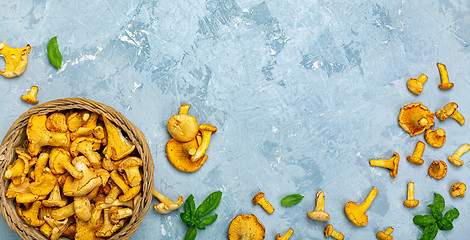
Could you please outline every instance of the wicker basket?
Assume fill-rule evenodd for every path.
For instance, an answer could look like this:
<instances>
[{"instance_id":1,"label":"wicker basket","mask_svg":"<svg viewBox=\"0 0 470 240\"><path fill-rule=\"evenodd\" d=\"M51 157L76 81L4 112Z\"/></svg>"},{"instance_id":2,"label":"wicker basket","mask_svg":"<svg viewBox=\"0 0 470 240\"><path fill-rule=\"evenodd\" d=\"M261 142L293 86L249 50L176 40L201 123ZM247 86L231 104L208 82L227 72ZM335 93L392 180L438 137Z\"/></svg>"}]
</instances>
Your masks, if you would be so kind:
<instances>
[{"instance_id":1,"label":"wicker basket","mask_svg":"<svg viewBox=\"0 0 470 240\"><path fill-rule=\"evenodd\" d=\"M9 226L13 230L24 239L47 239L44 235L32 227L26 224L17 214L13 200L5 197L6 191L11 180L3 178L7 167L16 159L16 154L14 148L21 145L26 138L26 127L31 116L37 114L47 114L60 111L74 109L83 109L103 115L119 127L127 134L129 138L135 145L137 150L140 155L143 162L143 170L142 197L134 208L134 214L127 224L112 236L108 239L128 239L137 229L143 220L151 204L152 199L153 179L154 166L150 150L142 132L138 129L127 119L114 109L101 103L81 98L65 98L51 101L31 108L19 117L8 131L1 144L0 149L0 199L1 203L0 208L1 213Z\"/></svg>"}]
</instances>

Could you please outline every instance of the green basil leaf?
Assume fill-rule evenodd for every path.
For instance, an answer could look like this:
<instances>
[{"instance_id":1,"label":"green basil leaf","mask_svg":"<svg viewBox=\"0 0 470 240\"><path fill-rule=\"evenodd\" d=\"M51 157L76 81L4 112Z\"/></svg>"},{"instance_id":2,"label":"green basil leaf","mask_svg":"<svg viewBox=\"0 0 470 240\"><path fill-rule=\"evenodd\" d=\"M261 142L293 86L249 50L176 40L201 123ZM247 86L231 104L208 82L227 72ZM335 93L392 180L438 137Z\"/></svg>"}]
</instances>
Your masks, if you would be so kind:
<instances>
[{"instance_id":1,"label":"green basil leaf","mask_svg":"<svg viewBox=\"0 0 470 240\"><path fill-rule=\"evenodd\" d=\"M436 222L442 221L441 220L443 216L442 213L439 209L440 208L434 205L429 205L427 206L431 209L432 215L436 220Z\"/></svg>"},{"instance_id":2,"label":"green basil leaf","mask_svg":"<svg viewBox=\"0 0 470 240\"><path fill-rule=\"evenodd\" d=\"M434 224L436 221L434 217L430 215L415 215L413 219L414 224L419 225L417 226L425 227L429 225Z\"/></svg>"},{"instance_id":3,"label":"green basil leaf","mask_svg":"<svg viewBox=\"0 0 470 240\"><path fill-rule=\"evenodd\" d=\"M299 194L291 194L286 196L281 200L281 204L284 206L292 206L299 203L305 197Z\"/></svg>"},{"instance_id":4,"label":"green basil leaf","mask_svg":"<svg viewBox=\"0 0 470 240\"><path fill-rule=\"evenodd\" d=\"M452 222L455 219L459 217L459 211L455 208L449 210L444 214L444 218L445 218Z\"/></svg>"},{"instance_id":5,"label":"green basil leaf","mask_svg":"<svg viewBox=\"0 0 470 240\"><path fill-rule=\"evenodd\" d=\"M438 211L442 212L444 209L445 205L445 201L444 199L440 194L434 193L435 199L433 204L436 208L437 206Z\"/></svg>"},{"instance_id":6,"label":"green basil leaf","mask_svg":"<svg viewBox=\"0 0 470 240\"><path fill-rule=\"evenodd\" d=\"M185 235L185 240L194 240L196 238L197 234L197 230L195 226L190 226L187 231Z\"/></svg>"},{"instance_id":7,"label":"green basil leaf","mask_svg":"<svg viewBox=\"0 0 470 240\"><path fill-rule=\"evenodd\" d=\"M48 57L51 64L58 69L62 68L61 67L62 61L62 54L60 53L57 41L57 36L56 36L52 38L51 38L47 46Z\"/></svg>"},{"instance_id":8,"label":"green basil leaf","mask_svg":"<svg viewBox=\"0 0 470 240\"><path fill-rule=\"evenodd\" d=\"M441 230L449 230L453 229L453 225L451 221L446 218L441 218L443 219L439 222L438 223L438 228Z\"/></svg>"},{"instance_id":9,"label":"green basil leaf","mask_svg":"<svg viewBox=\"0 0 470 240\"><path fill-rule=\"evenodd\" d=\"M217 208L220 203L221 197L222 197L222 193L221 191L218 191L211 193L196 210L196 211L195 215L199 218L200 217L202 217L208 214L212 211Z\"/></svg>"},{"instance_id":10,"label":"green basil leaf","mask_svg":"<svg viewBox=\"0 0 470 240\"><path fill-rule=\"evenodd\" d=\"M432 224L425 227L421 238L419 239L422 240L430 240L434 239L437 234L438 230L438 228L437 224Z\"/></svg>"},{"instance_id":11,"label":"green basil leaf","mask_svg":"<svg viewBox=\"0 0 470 240\"><path fill-rule=\"evenodd\" d=\"M185 212L187 212L188 213L190 217L194 214L195 210L195 207L194 196L191 194L186 200L184 204L184 208Z\"/></svg>"},{"instance_id":12,"label":"green basil leaf","mask_svg":"<svg viewBox=\"0 0 470 240\"><path fill-rule=\"evenodd\" d=\"M181 219L186 225L191 226L192 224L191 217L189 213L187 212L183 212L181 213L180 214Z\"/></svg>"},{"instance_id":13,"label":"green basil leaf","mask_svg":"<svg viewBox=\"0 0 470 240\"><path fill-rule=\"evenodd\" d=\"M196 219L195 225L198 229L203 230L207 229L204 227L206 226L202 221L198 219L197 221Z\"/></svg>"},{"instance_id":14,"label":"green basil leaf","mask_svg":"<svg viewBox=\"0 0 470 240\"><path fill-rule=\"evenodd\" d=\"M206 226L210 225L214 222L215 222L218 216L217 214L213 214L215 215L210 215L206 217L202 220L202 223Z\"/></svg>"}]
</instances>

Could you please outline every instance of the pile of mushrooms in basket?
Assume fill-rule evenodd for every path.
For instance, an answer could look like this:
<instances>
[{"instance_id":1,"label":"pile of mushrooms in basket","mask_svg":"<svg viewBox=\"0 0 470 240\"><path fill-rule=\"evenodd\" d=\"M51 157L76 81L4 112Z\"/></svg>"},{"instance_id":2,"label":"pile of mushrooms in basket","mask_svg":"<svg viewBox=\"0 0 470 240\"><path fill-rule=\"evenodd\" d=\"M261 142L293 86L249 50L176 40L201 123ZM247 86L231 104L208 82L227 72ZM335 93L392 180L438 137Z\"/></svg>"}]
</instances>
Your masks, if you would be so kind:
<instances>
[{"instance_id":1,"label":"pile of mushrooms in basket","mask_svg":"<svg viewBox=\"0 0 470 240\"><path fill-rule=\"evenodd\" d=\"M33 115L29 119L26 131L26 139L21 146L14 148L18 158L8 167L3 177L11 180L5 196L14 200L17 212L24 222L38 230L49 239L57 239L62 236L74 239L93 239L106 238L111 236L128 222L133 213L135 203L141 196L142 176L142 161L135 149L135 145L124 136L120 128L115 125L104 116L84 110L70 110L44 115Z\"/></svg>"}]
</instances>

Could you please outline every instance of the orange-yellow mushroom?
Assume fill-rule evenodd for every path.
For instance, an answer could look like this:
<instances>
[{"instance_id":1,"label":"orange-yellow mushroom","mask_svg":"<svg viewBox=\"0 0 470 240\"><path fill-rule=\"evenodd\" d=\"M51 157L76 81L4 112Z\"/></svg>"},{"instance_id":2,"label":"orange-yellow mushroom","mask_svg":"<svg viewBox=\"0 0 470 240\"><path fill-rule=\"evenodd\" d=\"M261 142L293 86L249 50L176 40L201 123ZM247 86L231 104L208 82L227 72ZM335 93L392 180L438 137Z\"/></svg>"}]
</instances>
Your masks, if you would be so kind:
<instances>
[{"instance_id":1,"label":"orange-yellow mushroom","mask_svg":"<svg viewBox=\"0 0 470 240\"><path fill-rule=\"evenodd\" d=\"M447 166L445 162L443 161L433 161L430 166L428 172L429 176L436 179L437 180L439 180L445 177L447 170Z\"/></svg>"},{"instance_id":2,"label":"orange-yellow mushroom","mask_svg":"<svg viewBox=\"0 0 470 240\"><path fill-rule=\"evenodd\" d=\"M459 147L459 148L453 155L448 157L448 159L450 162L456 166L461 166L465 163L460 159L462 155L470 150L470 144L464 144Z\"/></svg>"},{"instance_id":3,"label":"orange-yellow mushroom","mask_svg":"<svg viewBox=\"0 0 470 240\"><path fill-rule=\"evenodd\" d=\"M399 154L395 152L394 151L394 155L392 158L388 159L373 159L369 162L371 166L383 167L389 169L390 175L394 178L396 178L398 169L399 161Z\"/></svg>"},{"instance_id":4,"label":"orange-yellow mushroom","mask_svg":"<svg viewBox=\"0 0 470 240\"><path fill-rule=\"evenodd\" d=\"M345 208L345 212L348 219L356 226L366 226L368 222L368 217L366 213L366 212L370 206L377 195L378 191L376 187L373 187L364 202L359 205L358 206L356 202L349 201L351 202L346 203Z\"/></svg>"},{"instance_id":5,"label":"orange-yellow mushroom","mask_svg":"<svg viewBox=\"0 0 470 240\"><path fill-rule=\"evenodd\" d=\"M23 48L12 48L2 42L0 45L0 54L4 57L6 65L5 66L5 71L0 70L0 75L8 78L12 78L21 75L25 70L28 63L28 55L31 49L29 44Z\"/></svg>"},{"instance_id":6,"label":"orange-yellow mushroom","mask_svg":"<svg viewBox=\"0 0 470 240\"><path fill-rule=\"evenodd\" d=\"M274 212L274 208L264 197L265 194L262 192L258 192L254 197L252 201L254 205L258 205L259 204L267 213L271 214Z\"/></svg>"},{"instance_id":7,"label":"orange-yellow mushroom","mask_svg":"<svg viewBox=\"0 0 470 240\"><path fill-rule=\"evenodd\" d=\"M465 122L465 118L457 111L458 105L458 104L454 102L451 102L447 104L442 108L435 113L436 117L440 120L443 121L450 117L454 119L461 125L463 125Z\"/></svg>"},{"instance_id":8,"label":"orange-yellow mushroom","mask_svg":"<svg viewBox=\"0 0 470 240\"><path fill-rule=\"evenodd\" d=\"M379 231L376 236L378 240L393 240L393 236L391 236L391 234L394 230L393 227L389 227L385 232Z\"/></svg>"},{"instance_id":9,"label":"orange-yellow mushroom","mask_svg":"<svg viewBox=\"0 0 470 240\"><path fill-rule=\"evenodd\" d=\"M401 108L399 116L399 125L407 132L413 137L414 136L423 133L427 129L434 125L434 113L432 112L425 106L421 103L411 103Z\"/></svg>"},{"instance_id":10,"label":"orange-yellow mushroom","mask_svg":"<svg viewBox=\"0 0 470 240\"><path fill-rule=\"evenodd\" d=\"M421 74L417 79L415 78L410 78L407 82L407 87L409 91L416 95L420 95L423 90L423 86L424 84L428 79L428 78L425 74Z\"/></svg>"},{"instance_id":11,"label":"orange-yellow mushroom","mask_svg":"<svg viewBox=\"0 0 470 240\"><path fill-rule=\"evenodd\" d=\"M414 208L419 205L419 200L415 200L414 197L414 182L410 182L408 183L407 194L407 199L402 203L408 208Z\"/></svg>"},{"instance_id":12,"label":"orange-yellow mushroom","mask_svg":"<svg viewBox=\"0 0 470 240\"><path fill-rule=\"evenodd\" d=\"M329 220L330 216L329 213L328 213L324 211L324 206L325 196L324 192L320 190L321 191L317 191L316 196L316 206L314 210L315 211L309 211L308 210L307 215L310 219L323 222Z\"/></svg>"},{"instance_id":13,"label":"orange-yellow mushroom","mask_svg":"<svg viewBox=\"0 0 470 240\"><path fill-rule=\"evenodd\" d=\"M460 182L456 182L451 186L450 191L451 196L455 198L458 197L465 197L466 185L464 183Z\"/></svg>"},{"instance_id":14,"label":"orange-yellow mushroom","mask_svg":"<svg viewBox=\"0 0 470 240\"><path fill-rule=\"evenodd\" d=\"M344 239L344 235L334 230L332 225L330 224L329 224L325 226L324 232L324 236L328 238L328 237L332 236L331 237L337 240L342 240Z\"/></svg>"},{"instance_id":15,"label":"orange-yellow mushroom","mask_svg":"<svg viewBox=\"0 0 470 240\"><path fill-rule=\"evenodd\" d=\"M445 130L441 129L427 129L425 133L425 139L428 144L436 148L442 147L444 144L446 140L446 134Z\"/></svg>"},{"instance_id":16,"label":"orange-yellow mushroom","mask_svg":"<svg viewBox=\"0 0 470 240\"><path fill-rule=\"evenodd\" d=\"M21 95L22 100L31 104L36 104L40 101L36 99L36 98L38 91L38 86L32 86L29 92L25 95Z\"/></svg>"},{"instance_id":17,"label":"orange-yellow mushroom","mask_svg":"<svg viewBox=\"0 0 470 240\"><path fill-rule=\"evenodd\" d=\"M294 232L295 231L291 228L282 236L279 234L276 235L276 240L289 240L289 239L292 235Z\"/></svg>"},{"instance_id":18,"label":"orange-yellow mushroom","mask_svg":"<svg viewBox=\"0 0 470 240\"><path fill-rule=\"evenodd\" d=\"M416 145L412 156L407 156L407 160L412 163L417 165L421 165L425 162L424 161L422 158L423 153L425 148L425 144L421 141L418 141Z\"/></svg>"},{"instance_id":19,"label":"orange-yellow mushroom","mask_svg":"<svg viewBox=\"0 0 470 240\"><path fill-rule=\"evenodd\" d=\"M445 90L453 88L454 84L450 82L449 81L448 73L445 65L441 63L437 63L437 67L438 67L441 79L441 83L438 87L443 90Z\"/></svg>"}]
</instances>

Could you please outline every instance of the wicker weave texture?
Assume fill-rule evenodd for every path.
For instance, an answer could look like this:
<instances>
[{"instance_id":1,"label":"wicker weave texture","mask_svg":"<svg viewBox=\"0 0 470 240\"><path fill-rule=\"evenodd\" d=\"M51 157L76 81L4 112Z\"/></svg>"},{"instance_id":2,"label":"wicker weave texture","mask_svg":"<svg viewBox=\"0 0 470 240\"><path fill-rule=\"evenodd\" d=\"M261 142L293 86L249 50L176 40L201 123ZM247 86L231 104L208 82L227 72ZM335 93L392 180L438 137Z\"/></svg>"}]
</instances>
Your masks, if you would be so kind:
<instances>
[{"instance_id":1,"label":"wicker weave texture","mask_svg":"<svg viewBox=\"0 0 470 240\"><path fill-rule=\"evenodd\" d=\"M134 213L129 222L109 239L128 239L135 232L142 222L151 204L152 198L153 180L154 166L152 156L145 137L141 131L122 115L114 109L101 103L86 99L80 98L66 98L47 102L31 108L19 117L10 128L2 141L0 148L0 175L1 179L0 186L0 211L10 228L16 232L25 240L42 239L46 240L47 238L37 230L27 224L18 216L13 199L8 199L5 196L10 180L3 178L7 167L17 158L14 148L21 145L26 138L26 127L31 116L37 114L47 114L60 111L75 109L82 109L97 113L104 116L125 132L134 144L143 162L142 198L139 200L134 209Z\"/></svg>"}]
</instances>

